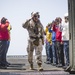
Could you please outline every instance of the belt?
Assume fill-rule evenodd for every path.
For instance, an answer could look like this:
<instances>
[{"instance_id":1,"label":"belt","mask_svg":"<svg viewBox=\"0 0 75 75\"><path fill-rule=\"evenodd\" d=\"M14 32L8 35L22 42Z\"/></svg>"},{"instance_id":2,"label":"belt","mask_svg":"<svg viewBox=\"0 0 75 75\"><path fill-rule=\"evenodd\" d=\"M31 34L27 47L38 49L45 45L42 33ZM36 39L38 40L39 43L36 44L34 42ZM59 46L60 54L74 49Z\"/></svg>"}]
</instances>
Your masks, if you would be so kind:
<instances>
[{"instance_id":1,"label":"belt","mask_svg":"<svg viewBox=\"0 0 75 75\"><path fill-rule=\"evenodd\" d=\"M40 39L41 38L42 39L44 37L40 36L40 37L28 36L32 39Z\"/></svg>"}]
</instances>

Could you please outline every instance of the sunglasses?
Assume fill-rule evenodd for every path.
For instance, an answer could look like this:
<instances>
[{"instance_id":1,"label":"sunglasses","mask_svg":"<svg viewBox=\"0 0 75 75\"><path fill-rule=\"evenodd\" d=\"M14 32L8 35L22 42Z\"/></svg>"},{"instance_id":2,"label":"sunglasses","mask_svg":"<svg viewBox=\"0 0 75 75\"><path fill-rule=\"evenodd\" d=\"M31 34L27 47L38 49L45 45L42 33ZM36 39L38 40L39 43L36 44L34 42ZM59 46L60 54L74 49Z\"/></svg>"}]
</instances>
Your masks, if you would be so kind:
<instances>
[{"instance_id":1,"label":"sunglasses","mask_svg":"<svg viewBox=\"0 0 75 75\"><path fill-rule=\"evenodd\" d=\"M38 17L38 15L34 15L34 17Z\"/></svg>"},{"instance_id":2,"label":"sunglasses","mask_svg":"<svg viewBox=\"0 0 75 75\"><path fill-rule=\"evenodd\" d=\"M35 19L37 16L39 18L41 16L37 15L34 15Z\"/></svg>"}]
</instances>

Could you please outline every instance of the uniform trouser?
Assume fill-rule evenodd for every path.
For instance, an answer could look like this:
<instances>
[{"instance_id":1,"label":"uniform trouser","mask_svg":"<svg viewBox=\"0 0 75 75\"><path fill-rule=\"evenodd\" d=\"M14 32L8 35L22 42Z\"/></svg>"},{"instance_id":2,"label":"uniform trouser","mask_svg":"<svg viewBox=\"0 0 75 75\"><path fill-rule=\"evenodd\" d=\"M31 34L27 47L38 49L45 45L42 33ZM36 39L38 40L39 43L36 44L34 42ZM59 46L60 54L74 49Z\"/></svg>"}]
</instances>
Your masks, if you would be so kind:
<instances>
[{"instance_id":1,"label":"uniform trouser","mask_svg":"<svg viewBox=\"0 0 75 75\"><path fill-rule=\"evenodd\" d=\"M47 56L47 61L52 62L52 47L48 41L47 46L46 54Z\"/></svg>"},{"instance_id":2,"label":"uniform trouser","mask_svg":"<svg viewBox=\"0 0 75 75\"><path fill-rule=\"evenodd\" d=\"M6 52L5 58L6 58L9 47L10 43L10 40L8 40L7 43L7 48L5 54ZM7 59L5 63L7 64Z\"/></svg>"},{"instance_id":3,"label":"uniform trouser","mask_svg":"<svg viewBox=\"0 0 75 75\"><path fill-rule=\"evenodd\" d=\"M48 60L47 55L47 43L45 44L46 56L46 62Z\"/></svg>"},{"instance_id":4,"label":"uniform trouser","mask_svg":"<svg viewBox=\"0 0 75 75\"><path fill-rule=\"evenodd\" d=\"M65 65L69 65L69 41L64 41L63 47L64 45L63 49L64 51L65 63L66 61Z\"/></svg>"},{"instance_id":5,"label":"uniform trouser","mask_svg":"<svg viewBox=\"0 0 75 75\"><path fill-rule=\"evenodd\" d=\"M57 60L56 51L56 41L52 41L52 47L53 59L53 63L55 63L55 65Z\"/></svg>"},{"instance_id":6,"label":"uniform trouser","mask_svg":"<svg viewBox=\"0 0 75 75\"><path fill-rule=\"evenodd\" d=\"M59 41L56 41L56 47L57 59L57 63L60 64L61 64L61 45Z\"/></svg>"},{"instance_id":7,"label":"uniform trouser","mask_svg":"<svg viewBox=\"0 0 75 75\"><path fill-rule=\"evenodd\" d=\"M62 66L65 66L64 56L63 45L62 43L61 46L61 60Z\"/></svg>"},{"instance_id":8,"label":"uniform trouser","mask_svg":"<svg viewBox=\"0 0 75 75\"><path fill-rule=\"evenodd\" d=\"M28 55L28 62L31 64L33 64L33 53L35 48L36 61L38 65L40 62L42 65L42 41L43 40L39 39L39 45L37 46L35 46L31 40L28 40L28 45L27 49Z\"/></svg>"},{"instance_id":9,"label":"uniform trouser","mask_svg":"<svg viewBox=\"0 0 75 75\"><path fill-rule=\"evenodd\" d=\"M0 41L0 64L5 64L6 60L6 56L7 48L7 41L6 40L4 41Z\"/></svg>"},{"instance_id":10,"label":"uniform trouser","mask_svg":"<svg viewBox=\"0 0 75 75\"><path fill-rule=\"evenodd\" d=\"M10 42L10 40L7 41L7 45L6 54L7 54L9 48Z\"/></svg>"},{"instance_id":11,"label":"uniform trouser","mask_svg":"<svg viewBox=\"0 0 75 75\"><path fill-rule=\"evenodd\" d=\"M6 53L7 53L9 48L10 42L10 40L8 40L7 43L7 49Z\"/></svg>"}]
</instances>

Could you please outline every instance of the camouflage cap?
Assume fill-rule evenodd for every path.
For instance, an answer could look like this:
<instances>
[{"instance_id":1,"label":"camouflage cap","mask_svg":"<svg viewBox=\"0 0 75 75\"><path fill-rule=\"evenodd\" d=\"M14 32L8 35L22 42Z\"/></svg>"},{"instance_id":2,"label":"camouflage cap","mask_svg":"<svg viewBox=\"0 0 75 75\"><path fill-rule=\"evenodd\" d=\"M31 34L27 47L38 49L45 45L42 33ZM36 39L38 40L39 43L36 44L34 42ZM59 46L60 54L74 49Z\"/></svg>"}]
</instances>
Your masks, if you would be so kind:
<instances>
[{"instance_id":1,"label":"camouflage cap","mask_svg":"<svg viewBox=\"0 0 75 75\"><path fill-rule=\"evenodd\" d=\"M32 12L31 15L32 18L38 16L38 19L40 17L39 14L39 12Z\"/></svg>"}]
</instances>

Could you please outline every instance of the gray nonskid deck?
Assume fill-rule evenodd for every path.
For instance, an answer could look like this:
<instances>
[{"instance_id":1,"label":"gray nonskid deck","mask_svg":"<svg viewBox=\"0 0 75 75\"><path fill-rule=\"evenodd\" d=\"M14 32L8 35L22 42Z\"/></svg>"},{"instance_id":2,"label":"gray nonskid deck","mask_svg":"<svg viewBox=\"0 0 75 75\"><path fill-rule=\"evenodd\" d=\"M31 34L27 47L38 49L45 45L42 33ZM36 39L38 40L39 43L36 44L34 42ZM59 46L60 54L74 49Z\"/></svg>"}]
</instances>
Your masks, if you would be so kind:
<instances>
[{"instance_id":1,"label":"gray nonskid deck","mask_svg":"<svg viewBox=\"0 0 75 75\"><path fill-rule=\"evenodd\" d=\"M46 64L44 63L46 59L45 55L44 57L43 55L43 65L42 65L44 70L40 72L38 71L38 67L36 63L35 58L34 58L33 62L34 60L34 70L29 70L29 64L27 58L27 56L8 56L7 58L8 62L12 63L10 64L13 64L8 67L6 68L8 69L0 69L0 75L69 75L69 73L64 71L64 69L62 68L58 68L55 66L50 65L52 64Z\"/></svg>"}]
</instances>

